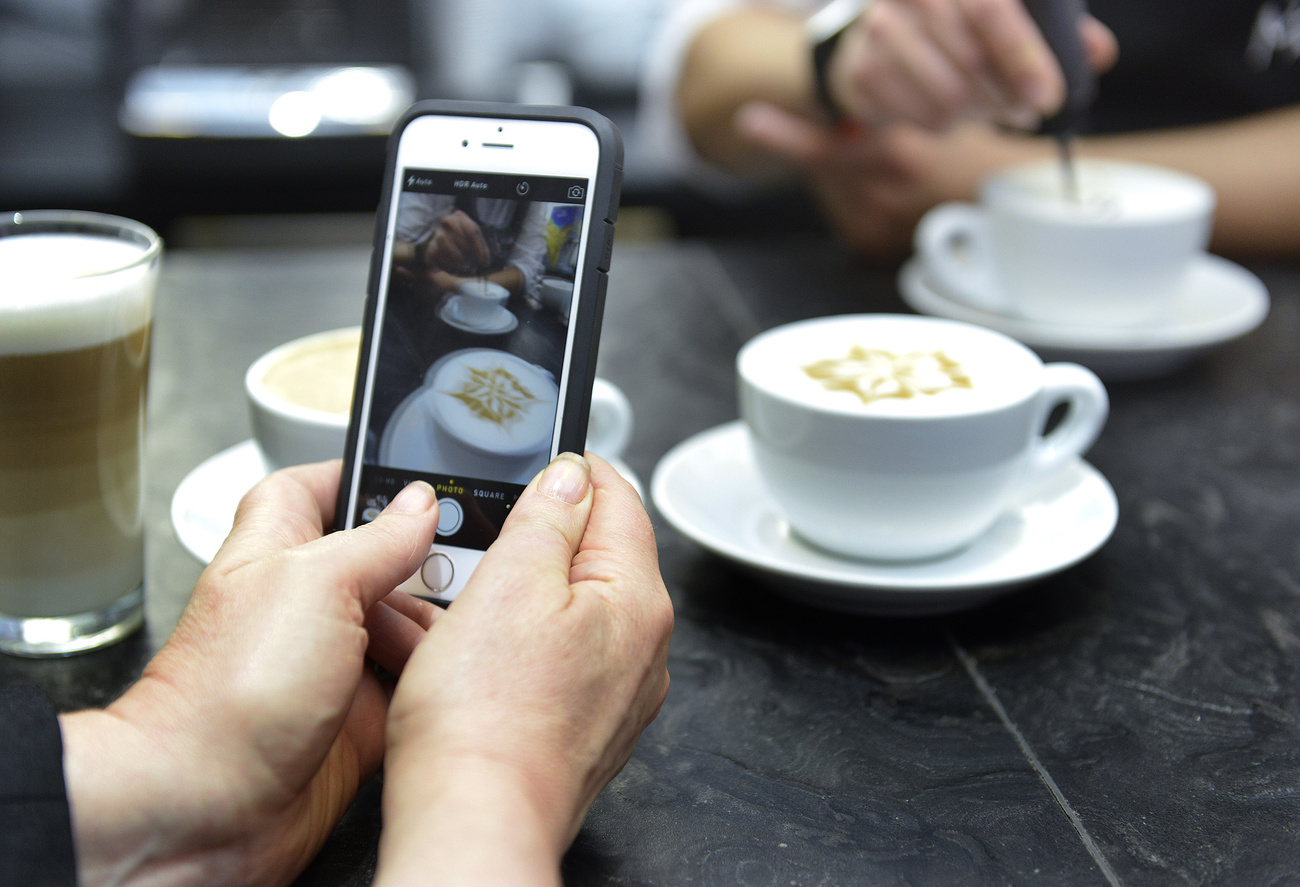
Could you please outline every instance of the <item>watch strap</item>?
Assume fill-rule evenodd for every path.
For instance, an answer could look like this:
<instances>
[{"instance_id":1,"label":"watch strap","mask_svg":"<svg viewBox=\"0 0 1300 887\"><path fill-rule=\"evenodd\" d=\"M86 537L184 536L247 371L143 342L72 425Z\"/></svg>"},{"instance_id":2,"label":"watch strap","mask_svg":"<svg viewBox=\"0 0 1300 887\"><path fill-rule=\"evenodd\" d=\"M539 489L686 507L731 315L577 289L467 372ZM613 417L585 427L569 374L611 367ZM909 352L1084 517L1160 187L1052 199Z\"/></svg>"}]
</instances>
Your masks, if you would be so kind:
<instances>
[{"instance_id":1,"label":"watch strap","mask_svg":"<svg viewBox=\"0 0 1300 887\"><path fill-rule=\"evenodd\" d=\"M831 58L840 40L847 29L864 11L870 0L832 0L806 20L804 28L811 46L811 56L814 90L817 101L833 122L839 122L847 116L831 94L829 80L829 66Z\"/></svg>"}]
</instances>

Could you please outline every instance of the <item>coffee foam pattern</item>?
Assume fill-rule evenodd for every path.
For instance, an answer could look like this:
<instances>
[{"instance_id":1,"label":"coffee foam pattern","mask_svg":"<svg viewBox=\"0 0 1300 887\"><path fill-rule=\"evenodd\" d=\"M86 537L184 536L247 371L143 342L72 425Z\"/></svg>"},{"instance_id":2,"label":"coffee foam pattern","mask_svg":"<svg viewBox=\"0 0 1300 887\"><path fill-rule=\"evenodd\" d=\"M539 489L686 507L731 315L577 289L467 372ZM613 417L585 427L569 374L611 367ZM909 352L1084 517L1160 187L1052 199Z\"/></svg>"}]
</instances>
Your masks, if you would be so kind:
<instances>
[{"instance_id":1,"label":"coffee foam pattern","mask_svg":"<svg viewBox=\"0 0 1300 887\"><path fill-rule=\"evenodd\" d=\"M992 178L985 189L985 205L1017 205L1045 218L1060 222L1123 222L1139 224L1197 215L1213 206L1213 191L1199 180L1175 171L1147 165L1080 159L1074 162L1080 198L1076 201L1068 197L1064 170L1059 161L1030 164Z\"/></svg>"},{"instance_id":2,"label":"coffee foam pattern","mask_svg":"<svg viewBox=\"0 0 1300 887\"><path fill-rule=\"evenodd\" d=\"M738 369L741 375L759 388L796 403L834 412L897 417L927 417L976 413L1024 400L1036 390L1040 369L1039 361L1023 346L977 328L932 319L880 316L826 318L789 325L762 335L751 341L741 353ZM969 379L969 387L954 385L931 394L919 393L907 398L884 397L866 402L853 390L836 390L811 377L804 368L824 361L842 359L854 348L878 349L897 355L920 353L928 355L939 353L959 366L959 373Z\"/></svg>"},{"instance_id":3,"label":"coffee foam pattern","mask_svg":"<svg viewBox=\"0 0 1300 887\"><path fill-rule=\"evenodd\" d=\"M148 252L146 246L117 239L76 234L28 234L0 237L0 354L37 354L88 347L119 338L146 325L150 321L154 279L151 262L135 264Z\"/></svg>"},{"instance_id":4,"label":"coffee foam pattern","mask_svg":"<svg viewBox=\"0 0 1300 887\"><path fill-rule=\"evenodd\" d=\"M437 413L440 424L455 437L477 449L491 453L510 454L530 453L542 450L549 444L554 427L558 387L548 374L532 364L507 352L479 349L449 358L434 374L432 386L437 395ZM528 401L517 420L499 424L480 417L466 404L451 394L467 384L471 370L489 373L497 369L506 371L523 385L535 399Z\"/></svg>"}]
</instances>

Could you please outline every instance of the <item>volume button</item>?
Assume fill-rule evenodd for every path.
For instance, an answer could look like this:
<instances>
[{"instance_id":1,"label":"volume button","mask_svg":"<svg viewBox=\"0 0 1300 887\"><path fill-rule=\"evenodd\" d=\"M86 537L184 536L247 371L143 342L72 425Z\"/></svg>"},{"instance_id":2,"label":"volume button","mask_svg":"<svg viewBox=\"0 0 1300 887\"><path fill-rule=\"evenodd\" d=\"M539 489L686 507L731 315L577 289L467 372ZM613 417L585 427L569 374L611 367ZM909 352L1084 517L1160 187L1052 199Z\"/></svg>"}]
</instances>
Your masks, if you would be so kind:
<instances>
[{"instance_id":1,"label":"volume button","mask_svg":"<svg viewBox=\"0 0 1300 887\"><path fill-rule=\"evenodd\" d=\"M602 271L608 271L611 263L615 230L614 225L608 222L601 222L605 229L601 254L600 259L597 265L598 269Z\"/></svg>"}]
</instances>

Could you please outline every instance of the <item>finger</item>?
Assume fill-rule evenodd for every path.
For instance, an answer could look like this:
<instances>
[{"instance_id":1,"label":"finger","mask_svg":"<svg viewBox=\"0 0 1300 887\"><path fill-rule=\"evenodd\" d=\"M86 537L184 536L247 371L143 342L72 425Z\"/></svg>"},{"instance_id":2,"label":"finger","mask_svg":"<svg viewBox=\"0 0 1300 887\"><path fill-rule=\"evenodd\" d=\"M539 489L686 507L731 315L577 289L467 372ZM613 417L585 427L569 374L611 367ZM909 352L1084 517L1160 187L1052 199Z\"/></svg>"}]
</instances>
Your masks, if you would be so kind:
<instances>
[{"instance_id":1,"label":"finger","mask_svg":"<svg viewBox=\"0 0 1300 887\"><path fill-rule=\"evenodd\" d=\"M972 36L960 11L950 0L905 0L914 11L914 16L926 35L964 77L972 77L978 73L983 62L981 45ZM882 4L869 5L864 15L870 15L875 7Z\"/></svg>"},{"instance_id":2,"label":"finger","mask_svg":"<svg viewBox=\"0 0 1300 887\"><path fill-rule=\"evenodd\" d=\"M593 493L590 462L574 453L561 453L527 487L516 502L497 539L489 548L454 606L462 600L492 594L499 598L525 591L536 599L549 592L561 594L560 607L568 600L569 574L574 554L578 551L592 508Z\"/></svg>"},{"instance_id":3,"label":"finger","mask_svg":"<svg viewBox=\"0 0 1300 887\"><path fill-rule=\"evenodd\" d=\"M780 159L797 166L816 166L825 160L830 151L830 143L835 137L830 128L766 102L754 101L740 106L735 117L735 125L738 132L752 143Z\"/></svg>"},{"instance_id":4,"label":"finger","mask_svg":"<svg viewBox=\"0 0 1300 887\"><path fill-rule=\"evenodd\" d=\"M417 481L404 488L372 522L319 539L299 558L302 583L325 588L340 588L354 595L364 611L392 592L396 586L414 574L427 556L436 534L438 509L435 491L427 483Z\"/></svg>"},{"instance_id":5,"label":"finger","mask_svg":"<svg viewBox=\"0 0 1300 887\"><path fill-rule=\"evenodd\" d=\"M486 265L490 258L490 253L480 227L476 222L463 212L457 211L451 218L451 229L457 245L458 250L463 260L475 263L479 267Z\"/></svg>"},{"instance_id":6,"label":"finger","mask_svg":"<svg viewBox=\"0 0 1300 887\"><path fill-rule=\"evenodd\" d=\"M865 49L859 54L856 69L850 72L855 91L864 98L864 110L873 105L872 113L906 120L930 128L947 127L969 99L968 76L945 50L944 41L936 37L934 30L942 25L926 18L931 12L926 9L914 9L909 4L871 5L860 21ZM974 52L969 52L965 64L975 67ZM915 7L928 6L923 0L912 0ZM948 38L948 42L957 43L956 38Z\"/></svg>"},{"instance_id":7,"label":"finger","mask_svg":"<svg viewBox=\"0 0 1300 887\"><path fill-rule=\"evenodd\" d=\"M1119 57L1119 45L1114 33L1104 24L1091 16L1085 16L1080 24L1080 31L1086 55L1094 71L1102 73L1113 67Z\"/></svg>"},{"instance_id":8,"label":"finger","mask_svg":"<svg viewBox=\"0 0 1300 887\"><path fill-rule=\"evenodd\" d=\"M341 470L341 460L290 467L274 472L255 485L241 500L237 508L232 529L213 561L215 568L226 571L278 551L304 544L318 538L332 525Z\"/></svg>"},{"instance_id":9,"label":"finger","mask_svg":"<svg viewBox=\"0 0 1300 887\"><path fill-rule=\"evenodd\" d=\"M443 608L427 601L401 591L394 591L380 602L427 630L440 615L444 612Z\"/></svg>"},{"instance_id":10,"label":"finger","mask_svg":"<svg viewBox=\"0 0 1300 887\"><path fill-rule=\"evenodd\" d=\"M594 496L593 505L570 577L574 583L591 579L608 579L611 573L634 576L659 575L657 553L652 525L643 503L633 487L607 461L588 452ZM662 591L662 582L642 586L632 583L629 587L645 587L657 594Z\"/></svg>"},{"instance_id":11,"label":"finger","mask_svg":"<svg viewBox=\"0 0 1300 887\"><path fill-rule=\"evenodd\" d=\"M1014 0L960 0L973 34L984 48L997 81L1006 94L1008 104L1025 103L1043 115L1055 112L1065 99L1065 80L1059 65L1040 32L1021 3Z\"/></svg>"},{"instance_id":12,"label":"finger","mask_svg":"<svg viewBox=\"0 0 1300 887\"><path fill-rule=\"evenodd\" d=\"M368 635L367 656L394 675L400 675L409 657L427 632L427 626L423 626L388 604L386 599L376 603L366 612L365 625Z\"/></svg>"}]
</instances>

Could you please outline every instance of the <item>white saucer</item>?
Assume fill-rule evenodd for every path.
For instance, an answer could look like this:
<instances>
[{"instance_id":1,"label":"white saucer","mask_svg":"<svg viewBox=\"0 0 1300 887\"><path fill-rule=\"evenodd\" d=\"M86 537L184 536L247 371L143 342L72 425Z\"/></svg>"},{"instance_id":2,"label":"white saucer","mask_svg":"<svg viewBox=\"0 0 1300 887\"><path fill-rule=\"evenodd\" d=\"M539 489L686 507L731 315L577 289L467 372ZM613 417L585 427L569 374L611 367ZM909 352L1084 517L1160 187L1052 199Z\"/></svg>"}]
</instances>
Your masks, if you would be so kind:
<instances>
[{"instance_id":1,"label":"white saucer","mask_svg":"<svg viewBox=\"0 0 1300 887\"><path fill-rule=\"evenodd\" d=\"M247 491L269 472L256 441L250 439L227 449L206 460L190 472L177 487L171 503L171 519L178 538L183 547L203 563L209 563L230 531L238 504ZM639 479L621 460L609 459L610 463L644 497L643 488Z\"/></svg>"},{"instance_id":2,"label":"white saucer","mask_svg":"<svg viewBox=\"0 0 1300 887\"><path fill-rule=\"evenodd\" d=\"M998 314L966 303L934 286L919 259L913 258L900 271L898 283L902 299L917 312L981 325L1004 333L1037 350L1045 360L1067 360L1083 364L1107 380L1145 378L1168 373L1214 347L1251 332L1262 322L1269 311L1269 296L1261 280L1243 267L1209 253L1196 260L1176 306L1176 315L1166 324L1142 328L1090 327L1044 323Z\"/></svg>"},{"instance_id":3,"label":"white saucer","mask_svg":"<svg viewBox=\"0 0 1300 887\"><path fill-rule=\"evenodd\" d=\"M1116 525L1118 510L1115 494L1103 476L1081 459L1030 491L982 537L955 555L929 561L894 564L846 559L812 547L795 537L758 476L745 424L736 421L705 431L678 444L657 465L650 484L654 505L675 529L703 547L761 575L778 594L809 604L847 612L887 615L925 615L966 609L1076 564L1105 544Z\"/></svg>"},{"instance_id":4,"label":"white saucer","mask_svg":"<svg viewBox=\"0 0 1300 887\"><path fill-rule=\"evenodd\" d=\"M480 322L472 322L463 317L463 297L453 294L445 300L439 310L439 316L443 321L456 328L466 332L488 335L497 335L507 333L515 329L518 324L518 318L504 306L497 306L488 318Z\"/></svg>"},{"instance_id":5,"label":"white saucer","mask_svg":"<svg viewBox=\"0 0 1300 887\"><path fill-rule=\"evenodd\" d=\"M210 458L191 471L176 488L171 505L172 524L183 547L203 563L210 562L230 531L237 506L245 493L269 472L256 441L250 439L227 449Z\"/></svg>"}]
</instances>

